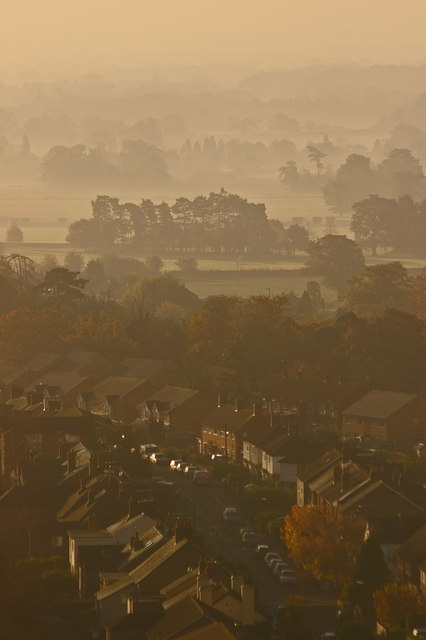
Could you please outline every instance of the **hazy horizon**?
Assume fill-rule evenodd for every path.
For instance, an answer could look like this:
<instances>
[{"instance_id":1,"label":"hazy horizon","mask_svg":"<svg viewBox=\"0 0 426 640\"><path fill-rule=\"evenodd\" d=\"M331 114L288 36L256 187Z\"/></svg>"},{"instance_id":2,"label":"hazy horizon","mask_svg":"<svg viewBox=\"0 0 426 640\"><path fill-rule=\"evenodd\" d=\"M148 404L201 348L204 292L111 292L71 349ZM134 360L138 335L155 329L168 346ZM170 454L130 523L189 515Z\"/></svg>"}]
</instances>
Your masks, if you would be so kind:
<instances>
[{"instance_id":1,"label":"hazy horizon","mask_svg":"<svg viewBox=\"0 0 426 640\"><path fill-rule=\"evenodd\" d=\"M124 4L114 0L85 2L78 0L66 7L51 0L41 0L36 5L28 0L22 0L4 7L1 32L2 50L0 72L2 81L33 80L81 75L85 73L111 70L177 66L200 67L207 65L227 64L253 69L289 67L293 68L316 64L422 64L426 62L426 42L423 31L426 8L421 0L404 3L400 0L361 0L354 5L328 0L320 4L311 0L302 0L295 4L278 0L270 0L262 6L252 0L206 0L202 3L191 0L183 0L178 4L171 0L161 2L128 0Z\"/></svg>"}]
</instances>

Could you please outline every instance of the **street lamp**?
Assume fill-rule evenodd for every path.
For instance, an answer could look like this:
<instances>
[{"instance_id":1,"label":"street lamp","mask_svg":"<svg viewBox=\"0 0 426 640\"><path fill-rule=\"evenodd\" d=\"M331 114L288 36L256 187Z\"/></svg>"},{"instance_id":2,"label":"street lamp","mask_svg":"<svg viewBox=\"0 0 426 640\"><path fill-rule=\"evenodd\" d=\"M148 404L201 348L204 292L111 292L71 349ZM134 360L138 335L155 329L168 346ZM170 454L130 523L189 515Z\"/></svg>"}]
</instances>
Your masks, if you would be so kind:
<instances>
[{"instance_id":1,"label":"street lamp","mask_svg":"<svg viewBox=\"0 0 426 640\"><path fill-rule=\"evenodd\" d=\"M225 432L225 455L226 461L228 458L228 437L230 434L230 433L227 429Z\"/></svg>"}]
</instances>

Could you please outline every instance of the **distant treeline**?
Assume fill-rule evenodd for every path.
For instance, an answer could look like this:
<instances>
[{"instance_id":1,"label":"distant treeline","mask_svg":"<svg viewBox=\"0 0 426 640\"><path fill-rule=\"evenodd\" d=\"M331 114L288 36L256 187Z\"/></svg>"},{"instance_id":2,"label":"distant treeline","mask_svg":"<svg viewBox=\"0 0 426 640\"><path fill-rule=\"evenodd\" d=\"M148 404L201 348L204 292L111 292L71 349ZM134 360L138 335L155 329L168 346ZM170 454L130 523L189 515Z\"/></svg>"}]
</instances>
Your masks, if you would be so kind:
<instances>
[{"instance_id":1,"label":"distant treeline","mask_svg":"<svg viewBox=\"0 0 426 640\"><path fill-rule=\"evenodd\" d=\"M336 174L323 172L323 163L330 151L330 144L308 145L309 157L317 166L317 176L305 171L301 171L294 160L290 160L279 169L279 175L282 182L294 191L305 192L322 189L325 202L334 212L345 213L349 211L354 202L361 200L372 194L379 194L384 197L398 197L407 195L418 200L426 199L426 179L419 161L408 148L395 148L390 151L384 160L375 166L371 162L369 157L354 153L349 155L341 166L337 167Z\"/></svg>"},{"instance_id":2,"label":"distant treeline","mask_svg":"<svg viewBox=\"0 0 426 640\"><path fill-rule=\"evenodd\" d=\"M200 253L231 254L245 254L260 255L284 251L290 254L307 247L309 239L307 230L294 224L286 230L278 220L268 220L264 204L250 202L238 195L229 193L222 189L219 193L210 193L208 197L201 195L191 199L179 197L172 206L165 202L154 204L150 199L142 199L141 203L120 203L118 198L102 195L92 202L92 218L78 220L70 225L67 241L83 248L110 248L116 245L125 245L147 252L179 252L192 251Z\"/></svg>"}]
</instances>

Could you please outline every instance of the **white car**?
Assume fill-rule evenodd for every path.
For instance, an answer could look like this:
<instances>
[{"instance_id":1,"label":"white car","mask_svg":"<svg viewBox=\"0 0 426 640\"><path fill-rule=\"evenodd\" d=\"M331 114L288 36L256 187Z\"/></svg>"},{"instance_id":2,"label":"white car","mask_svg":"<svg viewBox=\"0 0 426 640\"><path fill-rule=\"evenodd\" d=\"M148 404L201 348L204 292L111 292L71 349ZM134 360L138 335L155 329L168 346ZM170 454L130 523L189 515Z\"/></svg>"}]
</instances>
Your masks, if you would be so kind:
<instances>
[{"instance_id":1,"label":"white car","mask_svg":"<svg viewBox=\"0 0 426 640\"><path fill-rule=\"evenodd\" d=\"M289 569L289 564L283 561L281 562L279 561L275 563L274 564L272 568L274 574L278 577L280 577L282 571L288 569Z\"/></svg>"},{"instance_id":2,"label":"white car","mask_svg":"<svg viewBox=\"0 0 426 640\"><path fill-rule=\"evenodd\" d=\"M280 553L269 551L264 556L265 563L268 565L269 561L273 558L281 559Z\"/></svg>"},{"instance_id":3,"label":"white car","mask_svg":"<svg viewBox=\"0 0 426 640\"><path fill-rule=\"evenodd\" d=\"M268 563L268 567L273 571L277 563L282 563L284 562L282 558L282 557L279 556L278 558L272 558Z\"/></svg>"},{"instance_id":4,"label":"white car","mask_svg":"<svg viewBox=\"0 0 426 640\"><path fill-rule=\"evenodd\" d=\"M280 580L282 584L287 585L295 585L297 581L296 576L293 570L289 569L283 569L281 572L280 576Z\"/></svg>"}]
</instances>

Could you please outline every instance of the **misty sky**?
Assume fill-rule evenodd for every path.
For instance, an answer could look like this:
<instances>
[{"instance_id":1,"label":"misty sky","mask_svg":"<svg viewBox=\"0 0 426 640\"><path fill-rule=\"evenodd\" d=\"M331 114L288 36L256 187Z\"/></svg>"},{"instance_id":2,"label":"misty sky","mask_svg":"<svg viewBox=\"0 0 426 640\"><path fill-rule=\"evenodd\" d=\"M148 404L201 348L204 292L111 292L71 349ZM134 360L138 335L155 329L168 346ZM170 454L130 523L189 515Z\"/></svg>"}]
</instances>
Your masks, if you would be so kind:
<instances>
[{"instance_id":1,"label":"misty sky","mask_svg":"<svg viewBox=\"0 0 426 640\"><path fill-rule=\"evenodd\" d=\"M362 63L426 63L426 39L424 35L426 0L294 0L71 0L3 0L0 40L1 44L0 71L3 80L11 80L16 73L25 79L83 73L115 67L133 67L174 64L193 65L227 62L258 67L297 67L305 64L337 62Z\"/></svg>"}]
</instances>

